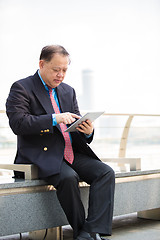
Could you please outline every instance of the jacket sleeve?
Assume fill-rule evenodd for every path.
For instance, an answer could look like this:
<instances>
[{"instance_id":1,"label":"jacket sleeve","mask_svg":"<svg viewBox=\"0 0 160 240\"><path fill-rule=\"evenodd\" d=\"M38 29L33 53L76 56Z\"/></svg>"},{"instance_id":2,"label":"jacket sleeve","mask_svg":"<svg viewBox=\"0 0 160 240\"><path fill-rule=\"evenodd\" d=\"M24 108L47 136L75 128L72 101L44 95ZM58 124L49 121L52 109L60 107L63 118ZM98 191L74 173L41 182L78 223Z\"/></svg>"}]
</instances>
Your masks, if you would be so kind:
<instances>
[{"instance_id":1,"label":"jacket sleeve","mask_svg":"<svg viewBox=\"0 0 160 240\"><path fill-rule=\"evenodd\" d=\"M52 118L51 114L46 114L44 110L41 114L38 114L32 113L31 106L31 101L33 101L26 90L20 82L15 82L12 86L8 97L6 103L6 112L9 119L9 123L11 128L16 135L17 135L40 134L45 132L46 133L52 133L53 131L52 122Z\"/></svg>"}]
</instances>

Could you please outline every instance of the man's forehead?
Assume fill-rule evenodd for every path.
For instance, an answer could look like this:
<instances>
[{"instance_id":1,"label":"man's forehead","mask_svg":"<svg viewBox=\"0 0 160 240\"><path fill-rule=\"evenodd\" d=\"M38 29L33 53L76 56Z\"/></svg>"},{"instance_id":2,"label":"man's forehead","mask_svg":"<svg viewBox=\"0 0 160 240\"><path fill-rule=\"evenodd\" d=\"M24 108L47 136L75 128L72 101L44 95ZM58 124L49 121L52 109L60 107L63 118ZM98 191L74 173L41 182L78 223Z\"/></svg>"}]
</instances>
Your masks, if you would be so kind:
<instances>
[{"instance_id":1,"label":"man's forehead","mask_svg":"<svg viewBox=\"0 0 160 240\"><path fill-rule=\"evenodd\" d=\"M67 66L52 66L56 69L67 69L69 67Z\"/></svg>"},{"instance_id":2,"label":"man's forehead","mask_svg":"<svg viewBox=\"0 0 160 240\"><path fill-rule=\"evenodd\" d=\"M69 62L69 58L66 56L59 55L55 55L51 60L49 63L54 67L59 68L68 68Z\"/></svg>"}]
</instances>

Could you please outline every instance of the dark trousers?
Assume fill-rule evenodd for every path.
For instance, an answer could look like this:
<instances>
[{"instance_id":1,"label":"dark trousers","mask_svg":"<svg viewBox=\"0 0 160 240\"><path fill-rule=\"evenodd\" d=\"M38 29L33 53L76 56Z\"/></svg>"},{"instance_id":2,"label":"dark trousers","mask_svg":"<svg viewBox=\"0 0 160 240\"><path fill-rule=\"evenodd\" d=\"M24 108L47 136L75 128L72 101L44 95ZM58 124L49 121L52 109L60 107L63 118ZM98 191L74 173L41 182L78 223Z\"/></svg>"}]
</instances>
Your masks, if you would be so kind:
<instances>
[{"instance_id":1,"label":"dark trousers","mask_svg":"<svg viewBox=\"0 0 160 240\"><path fill-rule=\"evenodd\" d=\"M65 161L63 161L60 174L55 175L51 176L46 179L48 183L54 186L57 190L57 195L60 203L67 217L69 223L73 229L73 237L76 238L80 230L82 229L88 232L95 232L106 235L111 235L112 229L113 206L114 198L115 176L114 172L111 167L104 163L98 160L82 154L76 153L74 161L72 165ZM79 181L80 179L91 185L90 186L89 197L88 215L85 220L85 212L84 207L81 200L79 186Z\"/></svg>"}]
</instances>

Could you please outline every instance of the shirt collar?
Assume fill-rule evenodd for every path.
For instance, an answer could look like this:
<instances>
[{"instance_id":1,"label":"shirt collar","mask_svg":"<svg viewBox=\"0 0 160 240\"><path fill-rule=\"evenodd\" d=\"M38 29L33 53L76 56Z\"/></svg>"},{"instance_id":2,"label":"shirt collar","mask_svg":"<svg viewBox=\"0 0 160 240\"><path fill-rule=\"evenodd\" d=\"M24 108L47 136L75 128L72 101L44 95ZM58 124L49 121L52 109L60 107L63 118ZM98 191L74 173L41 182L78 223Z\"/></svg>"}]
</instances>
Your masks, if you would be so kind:
<instances>
[{"instance_id":1,"label":"shirt collar","mask_svg":"<svg viewBox=\"0 0 160 240\"><path fill-rule=\"evenodd\" d=\"M42 78L38 69L38 74L46 90L49 91L49 90L46 84Z\"/></svg>"},{"instance_id":2,"label":"shirt collar","mask_svg":"<svg viewBox=\"0 0 160 240\"><path fill-rule=\"evenodd\" d=\"M42 78L40 74L40 71L38 69L38 74L46 90L49 92L48 86L46 84ZM55 88L52 88L52 91L55 91Z\"/></svg>"}]
</instances>

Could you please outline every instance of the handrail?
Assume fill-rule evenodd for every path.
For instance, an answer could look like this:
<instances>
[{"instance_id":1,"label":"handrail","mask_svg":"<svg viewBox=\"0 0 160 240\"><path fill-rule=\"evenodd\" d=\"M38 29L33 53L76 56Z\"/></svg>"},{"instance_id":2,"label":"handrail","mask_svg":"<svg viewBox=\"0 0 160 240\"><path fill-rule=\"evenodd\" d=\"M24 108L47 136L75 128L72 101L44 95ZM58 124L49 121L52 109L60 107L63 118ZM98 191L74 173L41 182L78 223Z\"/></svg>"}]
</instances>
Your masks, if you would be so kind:
<instances>
[{"instance_id":1,"label":"handrail","mask_svg":"<svg viewBox=\"0 0 160 240\"><path fill-rule=\"evenodd\" d=\"M160 114L136 114L132 113L134 114L130 113L105 113L102 115L106 116L104 115L109 116L107 115L113 116L117 116L115 115L120 116L152 116L150 117L155 116L159 116L160 118Z\"/></svg>"},{"instance_id":2,"label":"handrail","mask_svg":"<svg viewBox=\"0 0 160 240\"><path fill-rule=\"evenodd\" d=\"M143 114L129 113L106 113L106 112L102 114L105 116L110 116L108 115L113 116L159 116L160 118L160 114ZM0 109L0 113L5 113L6 111L2 109ZM80 111L84 113L87 111Z\"/></svg>"}]
</instances>

